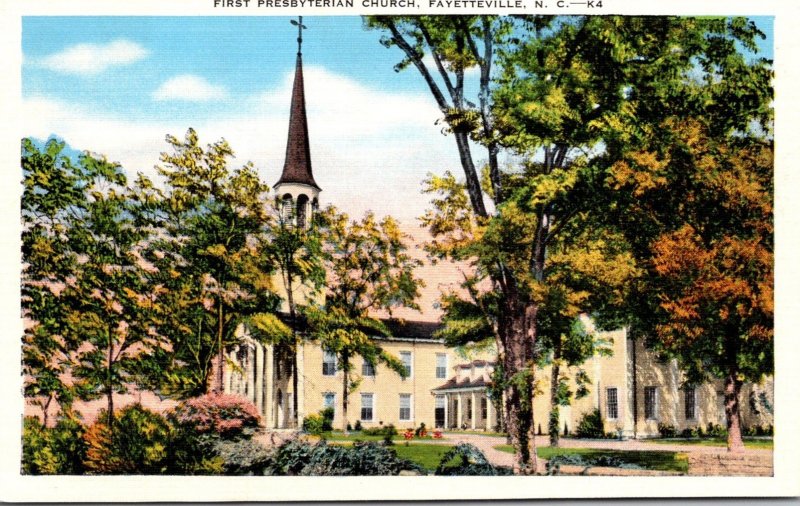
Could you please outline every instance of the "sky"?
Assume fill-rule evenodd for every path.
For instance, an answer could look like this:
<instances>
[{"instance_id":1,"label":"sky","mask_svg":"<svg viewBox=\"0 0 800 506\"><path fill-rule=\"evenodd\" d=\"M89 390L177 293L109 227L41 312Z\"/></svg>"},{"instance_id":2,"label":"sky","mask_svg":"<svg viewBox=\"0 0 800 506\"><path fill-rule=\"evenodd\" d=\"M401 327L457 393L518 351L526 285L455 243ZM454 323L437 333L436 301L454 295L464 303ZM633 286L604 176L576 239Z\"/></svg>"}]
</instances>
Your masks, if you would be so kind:
<instances>
[{"instance_id":1,"label":"sky","mask_svg":"<svg viewBox=\"0 0 800 506\"><path fill-rule=\"evenodd\" d=\"M287 18L245 17L25 17L22 25L24 132L42 140L55 133L75 148L103 154L123 165L127 172L154 175L159 153L167 149L165 134L181 137L192 126L205 144L225 137L236 152L236 164L253 161L267 183L276 183L282 169L287 135L290 91L295 67L297 30ZM427 173L459 168L453 139L444 137L435 122L440 115L419 77L410 71L396 73L392 67L401 58L399 49L388 50L379 43L380 33L363 29L360 17L306 17L303 48L304 74L314 175L323 192L320 199L359 216L368 209L409 221L422 214L428 199L418 192Z\"/></svg>"},{"instance_id":2,"label":"sky","mask_svg":"<svg viewBox=\"0 0 800 506\"><path fill-rule=\"evenodd\" d=\"M168 134L182 137L190 126L196 130L205 144L226 138L236 153L236 166L252 160L267 183L273 184L279 177L285 151L290 91L295 67L297 30L286 17L31 17L22 18L22 100L25 134L44 140L55 133L73 148L100 153L121 164L130 175L140 172L155 177L159 154L168 148L163 138ZM361 17L305 17L303 52L305 84L314 175L322 190L321 203L332 203L355 216L371 209L380 215L390 214L408 223L424 213L429 198L420 193L421 183L428 173L461 172L453 138L443 136L436 121L441 115L419 74L412 68L396 73L393 66L401 59L401 50L380 45L381 33L364 29ZM771 18L760 18L756 21L769 36L761 45L765 57L772 57Z\"/></svg>"}]
</instances>

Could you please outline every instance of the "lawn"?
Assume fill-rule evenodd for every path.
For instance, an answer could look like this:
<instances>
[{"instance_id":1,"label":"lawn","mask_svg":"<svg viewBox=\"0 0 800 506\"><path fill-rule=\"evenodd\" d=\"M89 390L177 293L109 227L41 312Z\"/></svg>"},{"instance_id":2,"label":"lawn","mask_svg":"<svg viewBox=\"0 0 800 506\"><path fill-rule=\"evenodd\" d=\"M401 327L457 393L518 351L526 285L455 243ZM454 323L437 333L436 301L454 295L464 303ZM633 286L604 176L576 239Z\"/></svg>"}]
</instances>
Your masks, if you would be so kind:
<instances>
[{"instance_id":1,"label":"lawn","mask_svg":"<svg viewBox=\"0 0 800 506\"><path fill-rule=\"evenodd\" d=\"M563 448L537 447L537 455L542 458L549 459L558 455L578 456L585 460L600 458L614 458L624 463L637 465L645 469L667 471L676 471L686 473L688 469L688 462L684 453L663 451L632 451L597 449L581 448ZM498 445L493 448L513 454L513 447L509 445Z\"/></svg>"},{"instance_id":2,"label":"lawn","mask_svg":"<svg viewBox=\"0 0 800 506\"><path fill-rule=\"evenodd\" d=\"M728 441L724 438L693 438L689 439L681 438L667 438L665 439L654 439L649 441L658 444L688 445L707 446L712 446L725 447ZM746 448L761 449L773 449L773 439L753 438L744 438L744 444Z\"/></svg>"},{"instance_id":3,"label":"lawn","mask_svg":"<svg viewBox=\"0 0 800 506\"><path fill-rule=\"evenodd\" d=\"M412 443L407 446L403 443L390 447L397 451L398 456L412 461L422 466L430 472L435 471L439 464L443 455L453 447L451 445L441 444L427 444L423 443L419 444Z\"/></svg>"}]
</instances>

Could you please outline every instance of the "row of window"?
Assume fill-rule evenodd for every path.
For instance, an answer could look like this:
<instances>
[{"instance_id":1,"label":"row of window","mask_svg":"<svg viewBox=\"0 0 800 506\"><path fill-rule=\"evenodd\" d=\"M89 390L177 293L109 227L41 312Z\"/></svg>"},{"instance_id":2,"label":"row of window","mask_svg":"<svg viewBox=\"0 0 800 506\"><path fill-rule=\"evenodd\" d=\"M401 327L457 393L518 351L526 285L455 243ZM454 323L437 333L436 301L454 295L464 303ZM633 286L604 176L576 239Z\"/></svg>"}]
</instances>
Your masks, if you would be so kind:
<instances>
[{"instance_id":1,"label":"row of window","mask_svg":"<svg viewBox=\"0 0 800 506\"><path fill-rule=\"evenodd\" d=\"M325 376L335 376L337 369L337 358L335 353L328 351L323 351L322 374ZM443 353L436 353L436 365L435 374L437 379L445 379L447 374L447 355ZM411 351L400 351L400 358L405 368L407 377L412 377L413 371L413 356ZM364 360L362 364L361 375L365 377L373 377L376 375L375 364Z\"/></svg>"},{"instance_id":2,"label":"row of window","mask_svg":"<svg viewBox=\"0 0 800 506\"><path fill-rule=\"evenodd\" d=\"M649 386L644 388L644 401L645 419L656 419L658 411L658 389L654 386ZM618 392L616 387L610 387L606 389L606 415L608 419L617 419L619 416L619 405ZM683 397L684 401L684 415L686 420L692 420L696 418L696 392L694 388L685 388Z\"/></svg>"},{"instance_id":3,"label":"row of window","mask_svg":"<svg viewBox=\"0 0 800 506\"><path fill-rule=\"evenodd\" d=\"M375 409L375 394L371 393L361 393L360 421L373 421ZM412 394L399 394L399 421L410 421L413 419L412 414ZM329 408L336 409L336 394L332 392L327 392L323 394L323 408Z\"/></svg>"}]
</instances>

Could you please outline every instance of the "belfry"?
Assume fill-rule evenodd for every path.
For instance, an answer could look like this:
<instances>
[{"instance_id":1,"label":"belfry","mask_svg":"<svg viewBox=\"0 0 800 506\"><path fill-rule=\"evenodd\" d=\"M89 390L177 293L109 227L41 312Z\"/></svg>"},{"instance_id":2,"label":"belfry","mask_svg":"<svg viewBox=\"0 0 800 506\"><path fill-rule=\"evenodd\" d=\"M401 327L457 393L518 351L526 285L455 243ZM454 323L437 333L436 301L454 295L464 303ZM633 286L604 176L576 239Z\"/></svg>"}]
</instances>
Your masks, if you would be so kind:
<instances>
[{"instance_id":1,"label":"belfry","mask_svg":"<svg viewBox=\"0 0 800 506\"><path fill-rule=\"evenodd\" d=\"M298 48L295 73L292 92L288 133L284 166L279 180L274 186L275 193L281 216L286 222L303 227L308 225L311 215L317 208L320 189L313 178L305 101L302 62L302 30L306 28L302 23L302 17L297 21L292 21L298 28Z\"/></svg>"}]
</instances>

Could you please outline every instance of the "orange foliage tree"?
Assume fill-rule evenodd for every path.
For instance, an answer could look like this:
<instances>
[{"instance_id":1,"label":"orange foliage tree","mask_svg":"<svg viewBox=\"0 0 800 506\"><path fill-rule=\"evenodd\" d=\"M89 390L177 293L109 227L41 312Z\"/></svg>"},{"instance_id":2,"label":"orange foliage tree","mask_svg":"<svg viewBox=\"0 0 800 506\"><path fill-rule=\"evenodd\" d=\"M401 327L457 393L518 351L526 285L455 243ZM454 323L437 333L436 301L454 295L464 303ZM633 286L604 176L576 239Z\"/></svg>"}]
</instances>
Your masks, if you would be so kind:
<instances>
[{"instance_id":1,"label":"orange foliage tree","mask_svg":"<svg viewBox=\"0 0 800 506\"><path fill-rule=\"evenodd\" d=\"M656 350L678 359L689 383L715 378L724 380L725 408L728 431L728 450L743 450L739 409L739 392L744 381L758 381L773 371L773 148L771 140L756 136L744 135L712 136L712 127L698 120L669 119L661 125L662 143L650 150L631 152L615 163L610 178L613 188L630 191L631 200L625 209L635 217L628 219L629 235L640 235L640 259L648 272L642 280L639 306L649 306L649 327Z\"/></svg>"}]
</instances>

